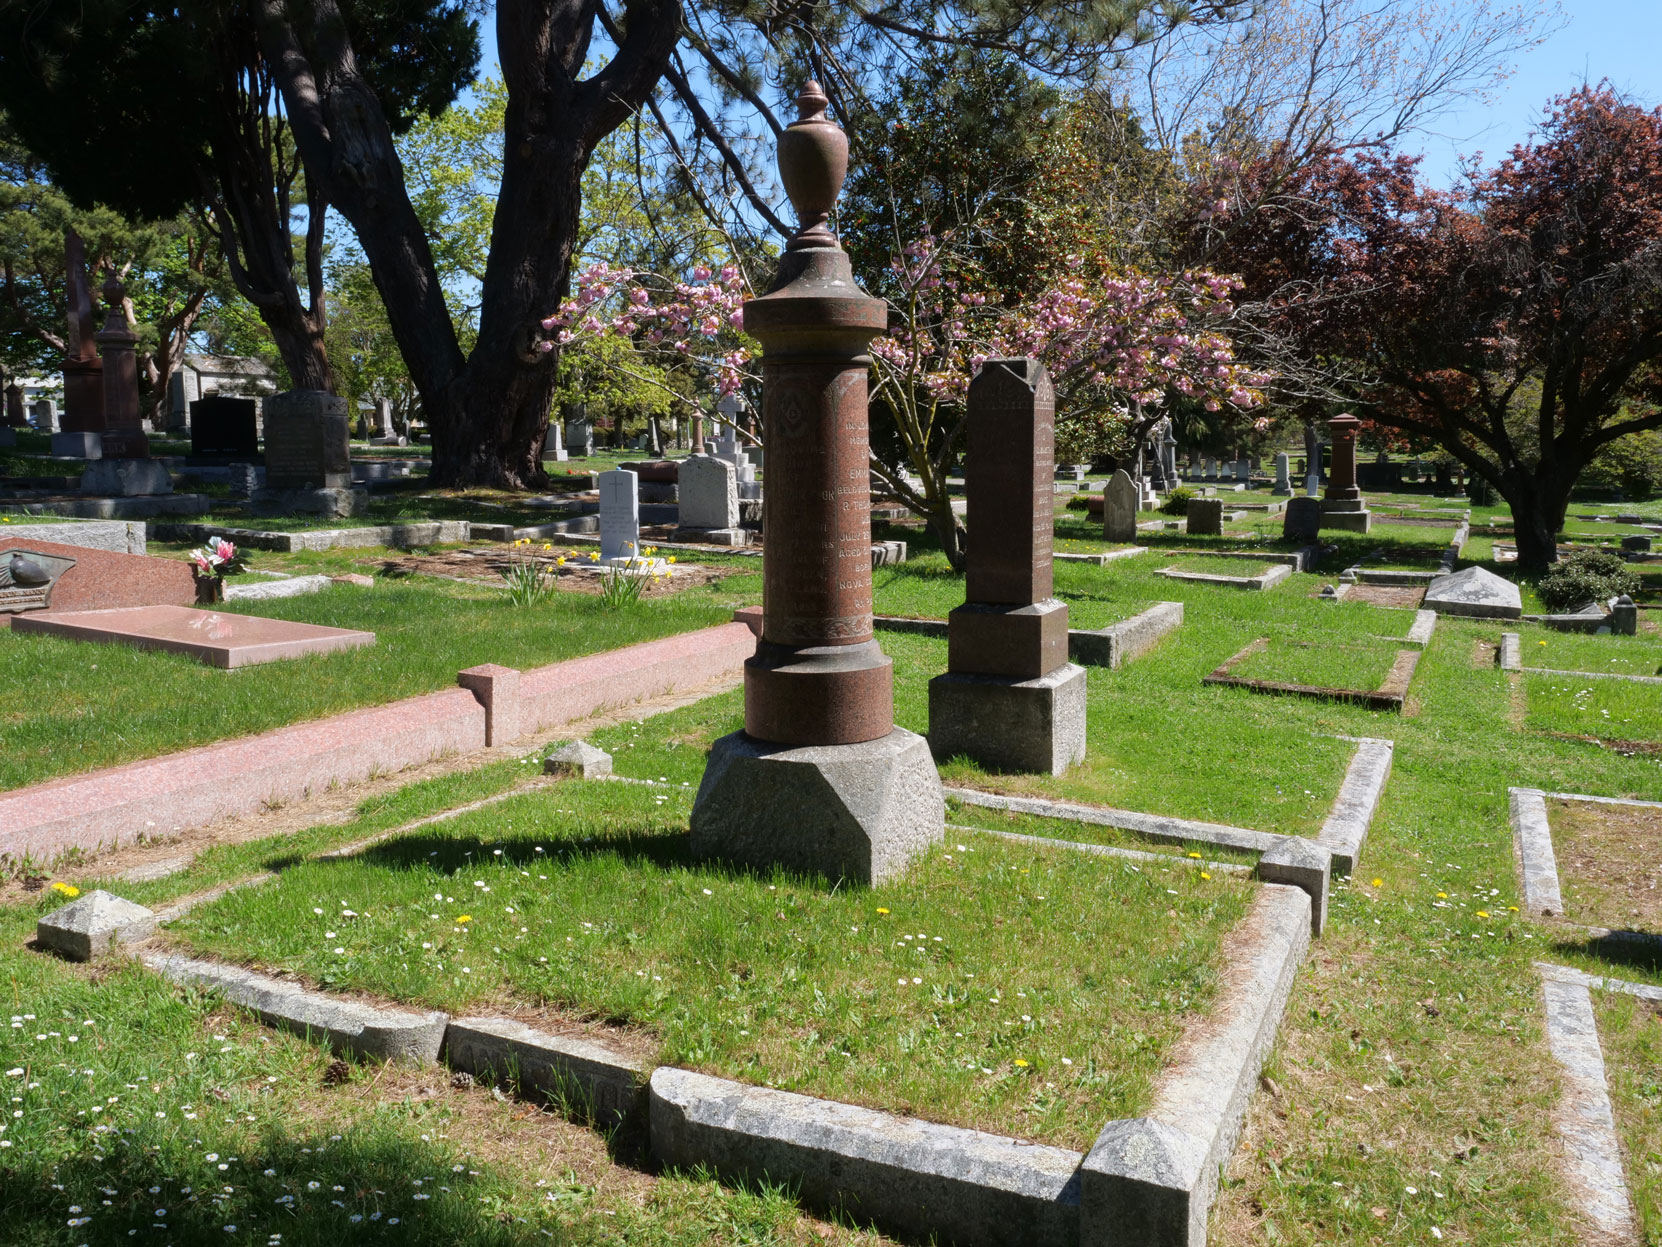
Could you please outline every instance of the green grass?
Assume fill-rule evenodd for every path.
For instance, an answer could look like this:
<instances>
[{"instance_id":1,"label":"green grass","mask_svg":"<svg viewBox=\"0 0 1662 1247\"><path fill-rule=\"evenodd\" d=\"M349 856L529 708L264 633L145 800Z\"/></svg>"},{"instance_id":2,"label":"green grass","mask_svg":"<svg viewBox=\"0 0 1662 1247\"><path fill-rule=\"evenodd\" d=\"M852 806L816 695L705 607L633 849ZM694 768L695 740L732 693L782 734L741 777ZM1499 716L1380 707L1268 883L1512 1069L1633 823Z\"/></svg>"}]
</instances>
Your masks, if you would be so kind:
<instances>
[{"instance_id":1,"label":"green grass","mask_svg":"<svg viewBox=\"0 0 1662 1247\"><path fill-rule=\"evenodd\" d=\"M1173 570L1186 573L1247 579L1265 575L1274 564L1253 560L1201 555L1184 555L1166 565Z\"/></svg>"},{"instance_id":2,"label":"green grass","mask_svg":"<svg viewBox=\"0 0 1662 1247\"><path fill-rule=\"evenodd\" d=\"M1231 669L1230 674L1245 679L1302 684L1330 688L1374 690L1383 683L1395 660L1396 650L1384 645L1352 646L1285 639L1277 641L1245 658Z\"/></svg>"},{"instance_id":3,"label":"green grass","mask_svg":"<svg viewBox=\"0 0 1662 1247\"><path fill-rule=\"evenodd\" d=\"M377 845L354 859L297 865L276 883L229 894L178 923L178 933L197 949L301 974L329 988L367 990L457 1013L510 999L650 1029L664 1063L1084 1149L1106 1120L1141 1112L1152 1076L1187 1015L1210 1001L1220 935L1244 913L1251 885L1231 876L1204 877L1191 867L1140 865L1015 844L966 832L915 865L903 883L854 891L788 876L736 873L691 861L684 823L691 804L684 791L595 782L563 785Z\"/></svg>"},{"instance_id":4,"label":"green grass","mask_svg":"<svg viewBox=\"0 0 1662 1247\"><path fill-rule=\"evenodd\" d=\"M1143 837L1132 831L1108 826L983 807L948 798L947 815L948 824L998 832L1006 832L1070 842L1094 844L1183 858L1202 858L1208 861L1252 865L1259 854L1222 847L1207 841L1175 841Z\"/></svg>"},{"instance_id":5,"label":"green grass","mask_svg":"<svg viewBox=\"0 0 1662 1247\"><path fill-rule=\"evenodd\" d=\"M1652 676L1662 674L1662 637L1652 632L1631 637L1611 635L1602 636L1555 632L1542 627L1525 625L1520 632L1523 665L1562 671L1602 672L1627 675Z\"/></svg>"},{"instance_id":6,"label":"green grass","mask_svg":"<svg viewBox=\"0 0 1662 1247\"><path fill-rule=\"evenodd\" d=\"M1527 690L1528 711L1526 725L1534 730L1592 736L1604 739L1645 742L1662 740L1662 686L1609 679L1589 679L1572 673L1548 675L1526 673L1522 676Z\"/></svg>"},{"instance_id":7,"label":"green grass","mask_svg":"<svg viewBox=\"0 0 1662 1247\"><path fill-rule=\"evenodd\" d=\"M0 632L0 681L29 695L10 699L0 714L0 790L448 687L458 670L487 661L524 668L720 623L731 613L724 596L704 590L653 600L635 609L611 613L593 596L562 593L544 609L516 609L499 590L424 579L378 582L371 590L338 585L313 596L231 606L230 611L375 632L377 644L353 651L272 663L233 672L216 670L183 656Z\"/></svg>"},{"instance_id":8,"label":"green grass","mask_svg":"<svg viewBox=\"0 0 1662 1247\"><path fill-rule=\"evenodd\" d=\"M1655 1006L1625 993L1594 990L1592 994L1606 1070L1606 1079L1622 1147L1624 1174L1641 1225L1642 1241L1649 1247L1662 1242L1662 1017Z\"/></svg>"}]
</instances>

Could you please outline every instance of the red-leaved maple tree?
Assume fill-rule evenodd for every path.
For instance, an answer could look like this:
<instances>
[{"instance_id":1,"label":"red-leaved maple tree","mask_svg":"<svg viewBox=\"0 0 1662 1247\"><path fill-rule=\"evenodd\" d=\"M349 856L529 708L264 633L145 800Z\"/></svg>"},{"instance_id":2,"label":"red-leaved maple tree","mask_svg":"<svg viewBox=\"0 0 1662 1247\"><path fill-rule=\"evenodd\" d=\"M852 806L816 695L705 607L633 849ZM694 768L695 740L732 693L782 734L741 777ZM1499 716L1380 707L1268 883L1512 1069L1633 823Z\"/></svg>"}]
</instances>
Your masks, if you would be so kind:
<instances>
[{"instance_id":1,"label":"red-leaved maple tree","mask_svg":"<svg viewBox=\"0 0 1662 1247\"><path fill-rule=\"evenodd\" d=\"M1536 570L1553 561L1572 486L1599 448L1624 435L1662 425L1662 110L1643 110L1601 85L1558 98L1532 137L1485 174L1472 169L1452 192L1429 191L1419 183L1414 160L1377 154L1337 155L1307 164L1255 213L1222 233L1210 218L1200 229L1224 240L1204 251L1208 265L1242 275L1241 305L1316 380L1352 392L1374 423L1408 437L1433 439L1499 492L1513 510L1521 566ZM1271 154L1258 176L1275 177Z\"/></svg>"}]
</instances>

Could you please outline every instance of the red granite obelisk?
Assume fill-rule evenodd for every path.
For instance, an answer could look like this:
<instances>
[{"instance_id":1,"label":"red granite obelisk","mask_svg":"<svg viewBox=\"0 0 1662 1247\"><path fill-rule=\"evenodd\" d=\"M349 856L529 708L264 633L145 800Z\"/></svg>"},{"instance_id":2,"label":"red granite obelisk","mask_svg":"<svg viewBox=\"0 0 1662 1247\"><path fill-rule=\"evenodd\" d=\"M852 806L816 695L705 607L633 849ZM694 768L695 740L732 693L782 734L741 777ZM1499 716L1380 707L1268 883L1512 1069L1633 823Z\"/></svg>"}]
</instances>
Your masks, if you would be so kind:
<instances>
[{"instance_id":1,"label":"red granite obelisk","mask_svg":"<svg viewBox=\"0 0 1662 1247\"><path fill-rule=\"evenodd\" d=\"M97 458L101 453L101 438L105 428L102 365L95 346L96 322L82 241L74 229L65 230L65 250L68 334L63 369L65 393L60 432L54 435L53 455L78 458Z\"/></svg>"},{"instance_id":2,"label":"red granite obelisk","mask_svg":"<svg viewBox=\"0 0 1662 1247\"><path fill-rule=\"evenodd\" d=\"M967 396L966 511L966 602L949 614L948 672L929 682L930 743L938 757L966 756L996 770L1057 774L1085 755L1086 672L1069 661L1068 607L1053 593L1054 461L1054 389L1044 365L1033 359L989 359L971 385Z\"/></svg>"},{"instance_id":3,"label":"red granite obelisk","mask_svg":"<svg viewBox=\"0 0 1662 1247\"><path fill-rule=\"evenodd\" d=\"M745 730L716 742L692 815L695 849L741 862L872 881L890 877L943 834L944 812L937 773L923 738L893 725L892 666L873 634L867 393L868 343L887 326L887 305L858 289L847 257L827 225L847 171L847 138L825 114L828 99L812 80L798 95L799 118L780 136L778 168L800 224L786 246L772 290L744 305L745 330L763 344L763 424L767 455L767 506L764 513L764 620L758 646L745 668Z\"/></svg>"},{"instance_id":4,"label":"red granite obelisk","mask_svg":"<svg viewBox=\"0 0 1662 1247\"><path fill-rule=\"evenodd\" d=\"M103 454L105 458L150 459L149 443L142 424L135 352L137 337L126 320L124 286L112 271L101 290L108 310L105 325L94 335L102 360L104 423Z\"/></svg>"}]
</instances>

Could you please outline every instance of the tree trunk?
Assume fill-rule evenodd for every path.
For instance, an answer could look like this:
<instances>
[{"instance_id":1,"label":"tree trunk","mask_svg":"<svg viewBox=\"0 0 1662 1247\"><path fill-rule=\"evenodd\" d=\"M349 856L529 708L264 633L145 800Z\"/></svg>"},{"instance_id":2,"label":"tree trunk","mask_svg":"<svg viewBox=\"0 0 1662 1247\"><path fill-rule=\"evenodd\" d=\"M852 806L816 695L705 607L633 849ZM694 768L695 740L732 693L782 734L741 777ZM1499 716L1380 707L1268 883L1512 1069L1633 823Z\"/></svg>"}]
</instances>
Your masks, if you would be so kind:
<instances>
[{"instance_id":1,"label":"tree trunk","mask_svg":"<svg viewBox=\"0 0 1662 1247\"><path fill-rule=\"evenodd\" d=\"M1514 465L1499 473L1497 479L1484 472L1512 510L1519 571L1537 575L1557 561L1557 539L1565 518L1570 493L1583 465L1544 459L1533 471L1522 465Z\"/></svg>"}]
</instances>

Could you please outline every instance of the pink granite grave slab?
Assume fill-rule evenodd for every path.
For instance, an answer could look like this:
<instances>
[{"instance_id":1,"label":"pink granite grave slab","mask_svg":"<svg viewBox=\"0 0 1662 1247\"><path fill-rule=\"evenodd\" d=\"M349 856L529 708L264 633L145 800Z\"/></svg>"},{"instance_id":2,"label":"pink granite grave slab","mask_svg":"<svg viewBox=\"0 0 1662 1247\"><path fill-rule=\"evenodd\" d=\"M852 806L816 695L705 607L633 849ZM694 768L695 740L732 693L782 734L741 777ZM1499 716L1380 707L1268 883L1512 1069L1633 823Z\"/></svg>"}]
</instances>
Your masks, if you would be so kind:
<instances>
[{"instance_id":1,"label":"pink granite grave slab","mask_svg":"<svg viewBox=\"0 0 1662 1247\"><path fill-rule=\"evenodd\" d=\"M104 610L36 613L17 617L13 632L56 636L69 639L118 644L185 654L222 669L234 669L272 661L340 651L374 644L375 633L177 606L164 605Z\"/></svg>"}]
</instances>

